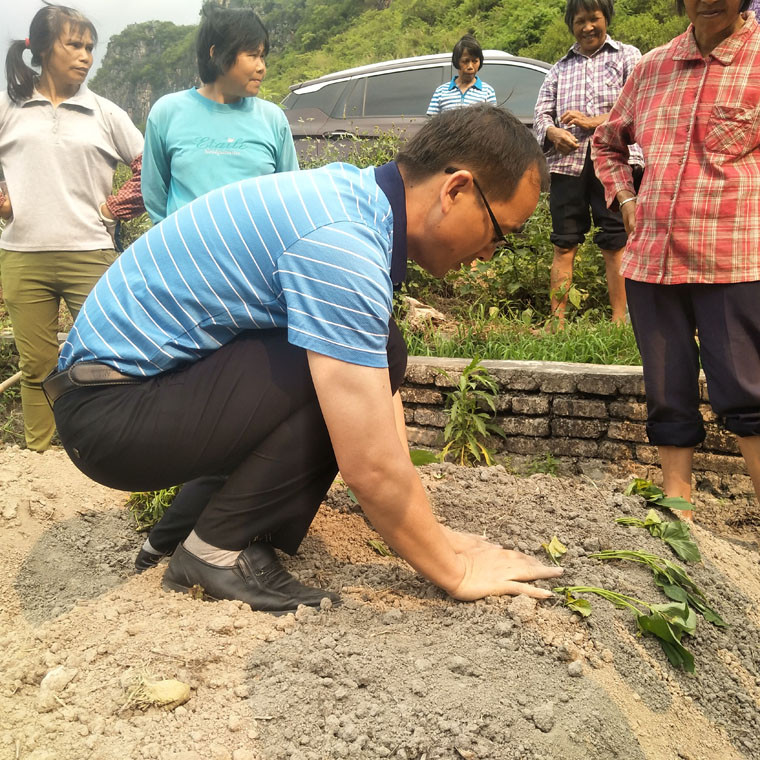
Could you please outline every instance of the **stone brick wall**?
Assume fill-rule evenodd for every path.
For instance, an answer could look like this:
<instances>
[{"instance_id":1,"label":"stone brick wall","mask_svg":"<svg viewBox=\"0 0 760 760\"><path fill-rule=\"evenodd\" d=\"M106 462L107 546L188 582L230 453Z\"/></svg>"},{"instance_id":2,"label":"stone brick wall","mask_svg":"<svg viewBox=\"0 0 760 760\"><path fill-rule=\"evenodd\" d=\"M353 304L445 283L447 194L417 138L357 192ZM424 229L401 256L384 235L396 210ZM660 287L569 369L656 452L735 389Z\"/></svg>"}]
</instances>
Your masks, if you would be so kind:
<instances>
[{"instance_id":1,"label":"stone brick wall","mask_svg":"<svg viewBox=\"0 0 760 760\"><path fill-rule=\"evenodd\" d=\"M650 475L649 470L658 462L656 449L648 444L645 430L646 408L641 367L630 367L531 361L482 361L499 386L496 423L506 432L506 439L493 437L491 448L509 455L539 457L549 453L558 458L569 458L577 464L596 462L611 463L627 471ZM447 392L455 387L468 360L410 357L404 385L401 389L410 445L441 448L447 416L444 411ZM700 381L701 409L706 424L707 438L695 453L694 468L698 485L724 493L743 494L753 491L734 437L720 426L708 403L707 389L703 376Z\"/></svg>"}]
</instances>

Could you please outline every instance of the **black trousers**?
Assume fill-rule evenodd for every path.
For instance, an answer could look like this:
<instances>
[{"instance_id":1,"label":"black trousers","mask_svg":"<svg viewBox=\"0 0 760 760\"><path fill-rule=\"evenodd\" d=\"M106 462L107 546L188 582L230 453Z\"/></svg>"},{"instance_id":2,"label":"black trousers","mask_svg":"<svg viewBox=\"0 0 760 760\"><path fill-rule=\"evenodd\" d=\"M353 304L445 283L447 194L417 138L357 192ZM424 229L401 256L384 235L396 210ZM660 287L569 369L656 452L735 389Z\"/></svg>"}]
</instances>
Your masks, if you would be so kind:
<instances>
[{"instance_id":1,"label":"black trousers","mask_svg":"<svg viewBox=\"0 0 760 760\"><path fill-rule=\"evenodd\" d=\"M614 251L626 246L627 236L620 211L613 211L607 207L604 189L595 173L589 146L581 175L575 176L551 173L550 206L552 224L551 243L562 248L571 248L582 243L591 226L592 217L595 226L599 228L594 237L594 241L602 250ZM638 192L644 170L639 166L632 166L635 187Z\"/></svg>"},{"instance_id":2,"label":"black trousers","mask_svg":"<svg viewBox=\"0 0 760 760\"><path fill-rule=\"evenodd\" d=\"M626 289L631 320L642 360L648 410L647 433L651 444L685 447L694 447L705 439L705 431L699 408L699 380L700 360L705 373L711 406L722 419L727 429L741 437L760 435L760 282L659 285L626 279Z\"/></svg>"},{"instance_id":3,"label":"black trousers","mask_svg":"<svg viewBox=\"0 0 760 760\"><path fill-rule=\"evenodd\" d=\"M54 410L60 438L71 459L81 471L99 483L125 491L153 490L186 483L151 542L157 550L169 551L194 528L201 539L217 547L232 550L242 549L261 536L288 553L296 552L338 470L311 379L305 351L288 343L286 329L248 332L199 361L177 371L165 372L138 385L86 387L72 391L57 399ZM388 345L389 372L393 393L401 386L406 368L406 348L396 325L391 321Z\"/></svg>"}]
</instances>

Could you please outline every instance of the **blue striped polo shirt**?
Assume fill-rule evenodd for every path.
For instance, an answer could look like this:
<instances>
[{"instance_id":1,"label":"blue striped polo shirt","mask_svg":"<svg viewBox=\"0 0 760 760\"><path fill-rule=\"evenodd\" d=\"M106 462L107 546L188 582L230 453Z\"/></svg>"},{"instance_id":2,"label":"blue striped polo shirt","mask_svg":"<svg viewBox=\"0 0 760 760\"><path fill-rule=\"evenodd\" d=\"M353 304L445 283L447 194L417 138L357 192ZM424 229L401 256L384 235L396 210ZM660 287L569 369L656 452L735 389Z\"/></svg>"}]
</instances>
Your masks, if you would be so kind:
<instances>
[{"instance_id":1,"label":"blue striped polo shirt","mask_svg":"<svg viewBox=\"0 0 760 760\"><path fill-rule=\"evenodd\" d=\"M450 82L440 85L434 92L427 110L426 115L431 116L437 115L446 110L474 105L478 103L485 102L498 105L494 88L489 85L476 76L475 83L463 93L455 83L456 77L452 78Z\"/></svg>"},{"instance_id":2,"label":"blue striped polo shirt","mask_svg":"<svg viewBox=\"0 0 760 760\"><path fill-rule=\"evenodd\" d=\"M309 171L274 174L230 184L196 199L151 229L118 258L89 294L61 352L59 370L81 361L99 361L131 375L150 376L199 360L245 331L287 327L289 343L350 363L373 367L387 367L386 349L394 283L403 280L406 267L406 220L403 182L394 162L381 167L362 170L347 164L335 164Z\"/></svg>"}]
</instances>

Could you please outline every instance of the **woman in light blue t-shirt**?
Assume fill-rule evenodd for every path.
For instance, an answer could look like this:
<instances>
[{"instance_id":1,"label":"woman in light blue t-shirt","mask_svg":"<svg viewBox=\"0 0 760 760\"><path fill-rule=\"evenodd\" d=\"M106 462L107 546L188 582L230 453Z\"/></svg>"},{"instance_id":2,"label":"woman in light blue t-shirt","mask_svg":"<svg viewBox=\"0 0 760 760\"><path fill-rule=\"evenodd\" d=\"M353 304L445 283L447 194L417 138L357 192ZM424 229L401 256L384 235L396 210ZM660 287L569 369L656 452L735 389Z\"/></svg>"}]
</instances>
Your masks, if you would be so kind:
<instances>
[{"instance_id":1,"label":"woman in light blue t-shirt","mask_svg":"<svg viewBox=\"0 0 760 760\"><path fill-rule=\"evenodd\" d=\"M197 55L201 87L167 95L158 100L148 115L143 163L142 190L146 207L153 221L157 222L196 198L218 187L247 178L299 168L289 124L279 106L256 97L266 72L265 58L269 50L268 32L252 9L226 9L209 2L203 9L203 17L197 36Z\"/></svg>"}]
</instances>

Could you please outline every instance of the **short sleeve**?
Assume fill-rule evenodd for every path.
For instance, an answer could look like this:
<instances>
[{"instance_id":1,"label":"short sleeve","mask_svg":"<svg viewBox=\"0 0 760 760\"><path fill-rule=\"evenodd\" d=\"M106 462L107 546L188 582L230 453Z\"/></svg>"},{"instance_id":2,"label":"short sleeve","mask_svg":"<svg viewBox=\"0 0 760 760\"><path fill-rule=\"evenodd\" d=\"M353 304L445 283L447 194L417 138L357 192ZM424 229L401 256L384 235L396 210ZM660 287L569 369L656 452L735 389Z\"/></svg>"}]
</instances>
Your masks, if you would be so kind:
<instances>
[{"instance_id":1,"label":"short sleeve","mask_svg":"<svg viewBox=\"0 0 760 760\"><path fill-rule=\"evenodd\" d=\"M287 310L289 342L300 347L350 363L372 367L387 367L388 326L392 308L392 284L390 280L390 242L385 234L366 225L350 222L337 222L319 228L290 246L279 258L277 275Z\"/></svg>"}]
</instances>

